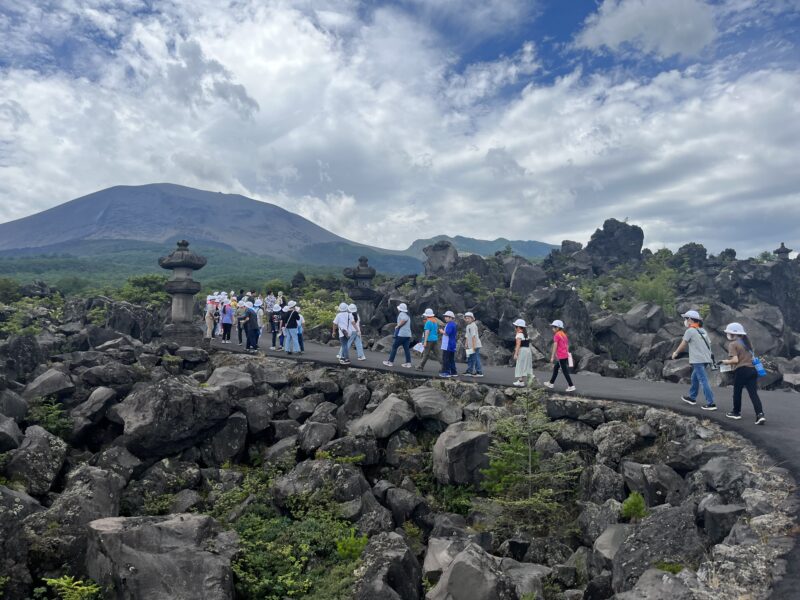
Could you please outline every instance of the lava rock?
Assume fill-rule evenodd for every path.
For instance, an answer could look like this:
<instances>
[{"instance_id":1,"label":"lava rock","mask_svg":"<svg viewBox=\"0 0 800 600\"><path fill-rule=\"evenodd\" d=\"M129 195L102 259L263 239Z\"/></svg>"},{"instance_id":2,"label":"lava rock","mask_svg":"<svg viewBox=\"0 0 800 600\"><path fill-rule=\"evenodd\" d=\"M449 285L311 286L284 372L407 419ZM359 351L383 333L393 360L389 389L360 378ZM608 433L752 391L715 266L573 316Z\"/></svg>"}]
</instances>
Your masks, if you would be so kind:
<instances>
[{"instance_id":1,"label":"lava rock","mask_svg":"<svg viewBox=\"0 0 800 600\"><path fill-rule=\"evenodd\" d=\"M370 431L377 439L387 438L414 418L414 413L408 403L397 396L393 394L383 400L374 411L351 422L349 426L350 435L368 435Z\"/></svg>"},{"instance_id":2,"label":"lava rock","mask_svg":"<svg viewBox=\"0 0 800 600\"><path fill-rule=\"evenodd\" d=\"M11 457L6 466L6 473L10 478L21 481L25 486L27 493L40 496L48 492L60 471L65 460L67 447L65 442L39 426L31 426L26 429L24 437L19 447L11 453Z\"/></svg>"},{"instance_id":3,"label":"lava rock","mask_svg":"<svg viewBox=\"0 0 800 600\"><path fill-rule=\"evenodd\" d=\"M471 431L467 429L464 423L457 423L452 425L438 437L433 449L433 470L434 476L439 483L446 485L461 485L465 484L478 485L483 478L482 470L488 467L489 462L487 453L490 445L490 438L487 433L480 431Z\"/></svg>"},{"instance_id":4,"label":"lava rock","mask_svg":"<svg viewBox=\"0 0 800 600\"><path fill-rule=\"evenodd\" d=\"M393 532L372 536L362 555L361 575L356 584L354 600L420 600L421 568L416 558L401 535Z\"/></svg>"}]
</instances>

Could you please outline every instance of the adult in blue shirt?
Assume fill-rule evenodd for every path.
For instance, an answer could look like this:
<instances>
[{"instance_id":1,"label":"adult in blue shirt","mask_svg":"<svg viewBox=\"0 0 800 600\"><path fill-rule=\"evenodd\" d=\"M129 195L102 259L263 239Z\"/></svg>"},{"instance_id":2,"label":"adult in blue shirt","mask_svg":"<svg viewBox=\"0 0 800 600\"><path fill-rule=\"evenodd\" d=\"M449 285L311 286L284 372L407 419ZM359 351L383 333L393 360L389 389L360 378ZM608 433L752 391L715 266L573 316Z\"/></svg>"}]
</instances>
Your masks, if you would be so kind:
<instances>
[{"instance_id":1,"label":"adult in blue shirt","mask_svg":"<svg viewBox=\"0 0 800 600\"><path fill-rule=\"evenodd\" d=\"M444 319L446 323L442 337L442 370L439 377L452 377L458 375L455 364L455 356L457 340L457 325L455 321L455 314L451 311L444 312Z\"/></svg>"},{"instance_id":2,"label":"adult in blue shirt","mask_svg":"<svg viewBox=\"0 0 800 600\"><path fill-rule=\"evenodd\" d=\"M427 308L424 312L423 317L425 320L423 331L422 346L423 344L422 360L415 370L423 371L427 361L431 358L441 362L438 350L439 331L440 323L436 317L434 312L431 308Z\"/></svg>"},{"instance_id":3,"label":"adult in blue shirt","mask_svg":"<svg viewBox=\"0 0 800 600\"><path fill-rule=\"evenodd\" d=\"M401 366L405 368L412 368L410 349L411 331L410 318L408 314L408 309L405 303L400 303L397 308L398 311L397 324L394 331L394 340L388 360L383 361L384 366L392 367L398 350L401 346L404 351L406 361Z\"/></svg>"}]
</instances>

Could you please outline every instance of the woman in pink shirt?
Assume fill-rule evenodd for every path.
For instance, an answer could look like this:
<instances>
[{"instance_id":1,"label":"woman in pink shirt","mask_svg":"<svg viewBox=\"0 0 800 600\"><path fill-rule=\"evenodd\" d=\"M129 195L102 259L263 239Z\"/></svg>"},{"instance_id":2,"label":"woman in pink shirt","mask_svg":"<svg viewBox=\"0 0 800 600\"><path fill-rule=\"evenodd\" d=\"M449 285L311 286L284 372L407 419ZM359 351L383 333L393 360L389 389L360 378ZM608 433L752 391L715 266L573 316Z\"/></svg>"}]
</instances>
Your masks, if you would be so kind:
<instances>
[{"instance_id":1,"label":"woman in pink shirt","mask_svg":"<svg viewBox=\"0 0 800 600\"><path fill-rule=\"evenodd\" d=\"M554 335L550 362L554 364L553 373L550 381L543 384L552 390L560 369L564 375L568 385L566 391L571 392L576 390L571 379L569 371L569 341L564 329L564 323L560 320L555 320L551 325Z\"/></svg>"}]
</instances>

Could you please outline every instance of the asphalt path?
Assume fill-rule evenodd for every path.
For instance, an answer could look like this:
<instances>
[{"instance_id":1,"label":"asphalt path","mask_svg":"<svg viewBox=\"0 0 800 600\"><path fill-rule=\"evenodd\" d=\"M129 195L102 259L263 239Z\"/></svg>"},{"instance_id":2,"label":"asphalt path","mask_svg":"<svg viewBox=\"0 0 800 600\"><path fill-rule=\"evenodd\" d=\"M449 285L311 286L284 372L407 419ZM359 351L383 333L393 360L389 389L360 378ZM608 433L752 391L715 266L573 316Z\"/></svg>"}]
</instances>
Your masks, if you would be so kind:
<instances>
[{"instance_id":1,"label":"asphalt path","mask_svg":"<svg viewBox=\"0 0 800 600\"><path fill-rule=\"evenodd\" d=\"M755 426L755 414L745 390L743 395L741 420L733 420L724 416L732 407L732 388L713 388L718 411L707 411L700 408L704 401L701 393L695 407L680 400L680 396L688 392L688 385L630 379L608 378L589 373L572 375L577 397L627 402L672 410L676 412L708 419L747 438L770 455L776 466L786 468L800 483L800 394L776 391L759 391L767 423ZM366 360L358 361L352 348L350 368L362 368L395 373L410 377L425 378L437 377L440 365L434 361L429 361L424 372L400 367L403 357L402 348L392 368L382 364L388 354L365 350ZM780 600L800 600L800 544L795 542L795 547L787 557L787 574L775 586L771 597ZM260 353L270 356L340 366L336 356L338 348L306 341L304 354L288 356L285 352L267 350L262 343ZM476 378L460 375L456 378L463 381L474 381L483 384L509 386L514 382L514 369L510 367L483 366L484 378ZM242 347L235 343L224 345L214 341L214 347L221 350L241 351ZM560 374L553 392L565 394L566 384ZM535 372L539 381L548 381L551 373ZM795 506L800 505L800 492L795 491ZM465 371L465 363L457 363L459 374ZM413 363L418 365L420 356L412 352Z\"/></svg>"}]
</instances>

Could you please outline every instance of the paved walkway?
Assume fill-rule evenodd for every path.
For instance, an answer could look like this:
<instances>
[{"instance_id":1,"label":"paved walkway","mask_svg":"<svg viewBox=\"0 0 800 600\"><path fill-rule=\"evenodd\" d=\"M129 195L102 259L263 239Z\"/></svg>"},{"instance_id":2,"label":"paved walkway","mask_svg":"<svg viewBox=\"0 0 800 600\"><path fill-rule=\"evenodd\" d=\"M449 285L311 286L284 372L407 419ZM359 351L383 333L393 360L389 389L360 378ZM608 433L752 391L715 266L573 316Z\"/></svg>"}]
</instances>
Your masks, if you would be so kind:
<instances>
[{"instance_id":1,"label":"paved walkway","mask_svg":"<svg viewBox=\"0 0 800 600\"><path fill-rule=\"evenodd\" d=\"M767 420L764 425L756 426L754 411L745 391L743 400L742 420L737 421L726 418L724 413L732 408L732 388L713 388L718 411L701 411L702 396L697 406L691 406L681 401L680 396L688 391L688 386L662 382L653 382L630 379L607 378L592 374L578 374L571 376L577 388L576 395L586 398L622 401L670 409L680 413L706 418L746 437L776 460L776 466L787 468L800 483L800 394L783 392L759 391ZM357 361L353 351L351 368L366 368L382 371L390 371L413 377L434 377L439 371L439 364L429 360L424 373L400 367L402 348L394 367L387 367L381 363L387 358L387 354L365 351L366 361ZM775 587L772 598L800 600L800 543L796 543L794 549L787 558L788 570L786 577ZM336 358L337 348L307 341L305 354L288 356L283 352L276 352L262 349L262 353L271 356L335 365L340 365ZM495 385L510 385L514 380L514 369L509 367L484 366L485 377L480 379L462 376L457 379ZM224 345L214 342L215 348L241 352L241 347L236 344ZM560 374L555 391L564 393L566 385ZM542 381L549 380L550 373L536 372L537 377ZM456 365L460 373L465 370L465 364L461 363ZM414 355L414 364L418 364L420 355ZM796 492L796 501L800 504L800 492Z\"/></svg>"}]
</instances>

